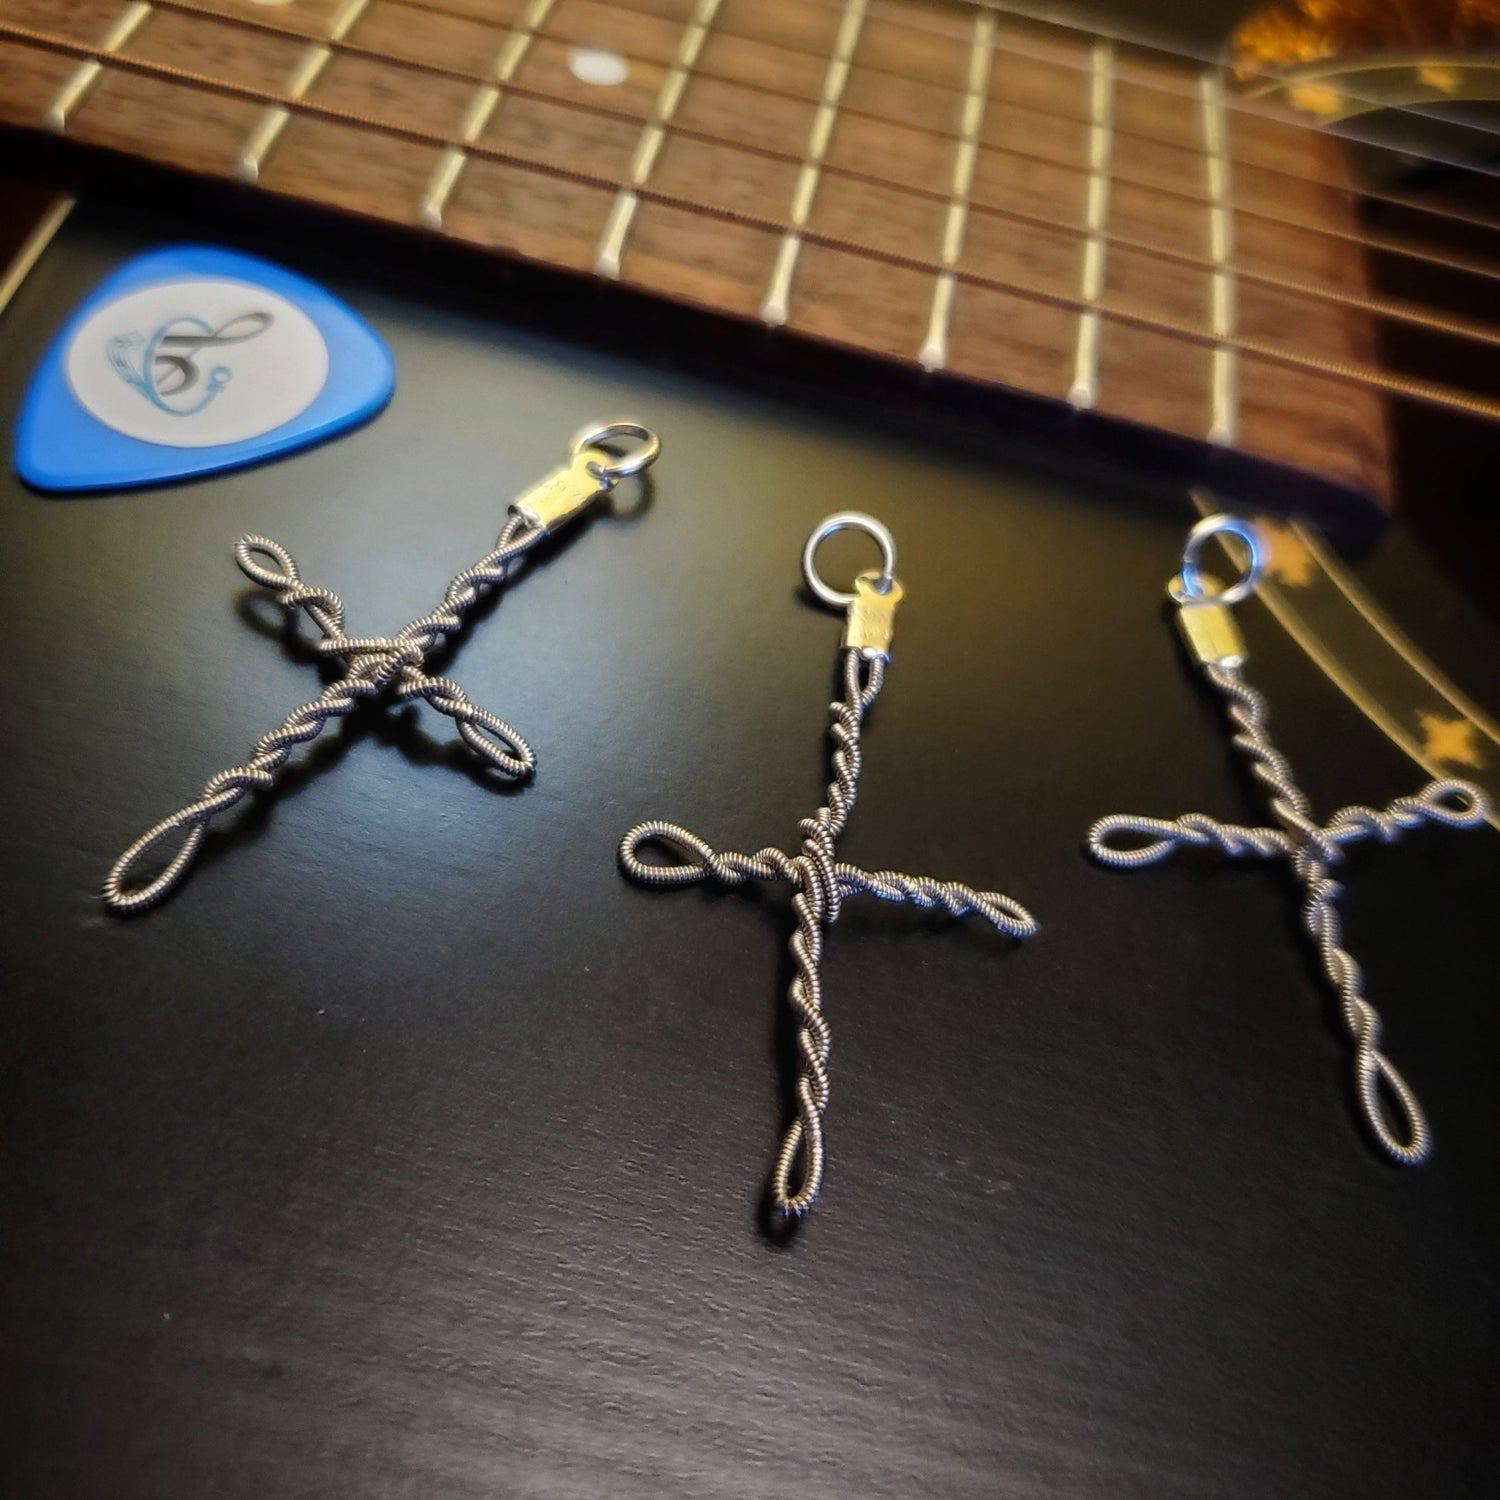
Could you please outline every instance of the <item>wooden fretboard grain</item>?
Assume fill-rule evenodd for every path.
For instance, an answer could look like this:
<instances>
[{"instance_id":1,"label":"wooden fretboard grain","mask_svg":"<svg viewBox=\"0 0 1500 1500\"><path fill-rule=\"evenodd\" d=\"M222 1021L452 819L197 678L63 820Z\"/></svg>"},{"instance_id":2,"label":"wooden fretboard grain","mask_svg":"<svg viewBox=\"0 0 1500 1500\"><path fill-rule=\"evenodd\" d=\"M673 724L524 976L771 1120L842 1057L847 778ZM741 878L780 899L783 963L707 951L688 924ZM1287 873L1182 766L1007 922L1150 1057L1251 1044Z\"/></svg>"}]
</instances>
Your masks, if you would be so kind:
<instances>
[{"instance_id":1,"label":"wooden fretboard grain","mask_svg":"<svg viewBox=\"0 0 1500 1500\"><path fill-rule=\"evenodd\" d=\"M778 0L633 0L629 9L588 0L434 0L299 0L273 7L242 0L173 0L155 5L111 55L100 50L126 8L122 0L0 0L0 122L39 131L82 63L104 63L65 114L65 137L213 177L252 176L262 190L401 225L437 224L452 239L586 275L611 258L621 283L743 320L765 316L767 291L795 238L785 302L787 332L1057 402L1081 399L1102 417L1169 433L1227 457L1249 456L1385 504L1389 485L1382 397L1346 373L1375 359L1371 318L1350 297L1366 290L1353 203L1336 143L1293 123L1227 108L1210 121L1199 73L1147 57L1109 52L1104 70L1089 38L1001 16L978 24L968 6L878 0L842 6ZM581 81L568 61L579 45L619 53L629 72L611 88ZM839 38L856 38L840 77Z\"/></svg>"}]
</instances>

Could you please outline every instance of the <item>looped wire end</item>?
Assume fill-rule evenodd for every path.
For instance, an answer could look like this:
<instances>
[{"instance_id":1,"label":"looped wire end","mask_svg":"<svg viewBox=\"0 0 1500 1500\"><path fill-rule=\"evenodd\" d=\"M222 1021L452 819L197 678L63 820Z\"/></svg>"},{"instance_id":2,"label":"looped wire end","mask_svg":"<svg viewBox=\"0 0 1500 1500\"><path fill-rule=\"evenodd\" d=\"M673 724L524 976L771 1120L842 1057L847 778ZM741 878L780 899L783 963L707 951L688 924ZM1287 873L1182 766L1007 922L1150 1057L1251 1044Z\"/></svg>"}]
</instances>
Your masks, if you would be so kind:
<instances>
[{"instance_id":1,"label":"looped wire end","mask_svg":"<svg viewBox=\"0 0 1500 1500\"><path fill-rule=\"evenodd\" d=\"M1400 1073L1382 1052L1361 1042L1355 1057L1356 1085L1363 1115L1375 1141L1396 1164L1403 1166L1420 1166L1431 1155L1432 1141L1430 1129L1419 1101ZM1399 1134L1392 1127L1392 1109L1398 1117ZM1382 1083L1389 1102L1382 1098Z\"/></svg>"},{"instance_id":2,"label":"looped wire end","mask_svg":"<svg viewBox=\"0 0 1500 1500\"><path fill-rule=\"evenodd\" d=\"M536 772L537 759L532 747L514 727L491 712L474 704L456 682L449 678L426 675L409 665L395 683L394 696L400 702L421 698L437 711L453 719L465 744L500 773L510 779L520 780Z\"/></svg>"},{"instance_id":3,"label":"looped wire end","mask_svg":"<svg viewBox=\"0 0 1500 1500\"><path fill-rule=\"evenodd\" d=\"M1202 814L1190 813L1171 821L1136 815L1112 815L1097 821L1086 834L1086 850L1100 863L1110 868L1135 869L1156 863L1183 847L1217 847L1231 857L1255 856L1270 857L1287 854L1293 845L1281 830L1223 823ZM1144 846L1122 849L1109 842L1118 834L1149 839Z\"/></svg>"},{"instance_id":4,"label":"looped wire end","mask_svg":"<svg viewBox=\"0 0 1500 1500\"><path fill-rule=\"evenodd\" d=\"M301 581L297 565L289 552L274 540L257 535L245 535L237 540L233 549L234 559L243 573L259 586L277 592L297 587ZM281 571L273 572L255 559L257 553L271 558Z\"/></svg>"},{"instance_id":5,"label":"looped wire end","mask_svg":"<svg viewBox=\"0 0 1500 1500\"><path fill-rule=\"evenodd\" d=\"M814 1104L806 1077L799 1079L798 1092L799 1113L789 1126L779 1147L770 1182L770 1196L773 1211L785 1226L801 1219L814 1204L821 1190L826 1160L821 1114Z\"/></svg>"},{"instance_id":6,"label":"looped wire end","mask_svg":"<svg viewBox=\"0 0 1500 1500\"><path fill-rule=\"evenodd\" d=\"M972 910L981 915L998 931L1007 936L1020 940L1034 938L1040 932L1040 925L1030 911L1012 898L997 892L968 892L973 897Z\"/></svg>"},{"instance_id":7,"label":"looped wire end","mask_svg":"<svg viewBox=\"0 0 1500 1500\"><path fill-rule=\"evenodd\" d=\"M1462 828L1476 827L1490 819L1493 811L1487 794L1476 784L1462 779L1450 778L1431 781L1410 800L1420 805L1426 818L1441 825Z\"/></svg>"},{"instance_id":8,"label":"looped wire end","mask_svg":"<svg viewBox=\"0 0 1500 1500\"><path fill-rule=\"evenodd\" d=\"M837 861L837 846L855 802L862 760L860 748L863 720L884 684L886 660L848 645L840 651L844 698L830 704L831 771L823 806L800 822L801 845L796 854L768 846L752 854L720 852L679 825L655 821L638 824L626 833L618 852L620 867L629 878L654 887L683 886L703 881L738 887L752 881L779 882L792 888L791 906L796 924L787 943L794 970L785 994L795 1021L799 1059L795 1115L784 1132L771 1176L768 1200L783 1228L804 1215L818 1198L825 1172L824 1119L829 1099L830 1026L824 1010L821 971L825 931L838 919L842 898L861 893L953 916L981 915L1000 931L1021 939L1036 933L1037 923L1021 905L996 892L976 892L955 883L886 871L873 874ZM810 587L840 608L846 601L836 596L829 600L810 560L821 535L848 517L832 517L816 530L803 557ZM641 858L642 848L652 841L661 845L670 860L649 863ZM899 588L892 576L889 581L893 596Z\"/></svg>"},{"instance_id":9,"label":"looped wire end","mask_svg":"<svg viewBox=\"0 0 1500 1500\"><path fill-rule=\"evenodd\" d=\"M537 765L536 754L530 745L514 728L494 714L476 706L465 699L463 714L453 713L460 736L469 748L489 763L493 769L512 780L521 780L534 775Z\"/></svg>"},{"instance_id":10,"label":"looped wire end","mask_svg":"<svg viewBox=\"0 0 1500 1500\"><path fill-rule=\"evenodd\" d=\"M132 914L146 911L163 899L182 879L200 851L206 832L206 816L191 809L185 809L152 827L122 853L106 875L102 892L106 906L119 914ZM182 841L163 869L145 884L129 889L125 887L135 866L158 845L184 829Z\"/></svg>"},{"instance_id":11,"label":"looped wire end","mask_svg":"<svg viewBox=\"0 0 1500 1500\"><path fill-rule=\"evenodd\" d=\"M909 904L925 911L939 911L952 919L973 915L981 917L1003 935L1022 941L1036 936L1041 929L1032 914L1016 900L1000 892L975 890L959 883L906 875L892 871L867 872L855 866L841 863L835 867L839 888L845 896L867 893L882 901Z\"/></svg>"},{"instance_id":12,"label":"looped wire end","mask_svg":"<svg viewBox=\"0 0 1500 1500\"><path fill-rule=\"evenodd\" d=\"M1180 842L1177 823L1158 819L1125 815L1111 815L1098 820L1089 829L1086 836L1086 847L1090 855L1101 864L1114 868L1139 868L1156 863L1174 853ZM1122 849L1111 846L1110 840L1120 834L1146 838L1152 841L1138 847Z\"/></svg>"},{"instance_id":13,"label":"looped wire end","mask_svg":"<svg viewBox=\"0 0 1500 1500\"><path fill-rule=\"evenodd\" d=\"M1252 530L1232 517L1214 516L1200 523L1190 534L1179 582L1187 597L1174 590L1184 625L1195 616L1210 623L1189 637L1208 678L1223 696L1233 731L1230 743L1247 759L1252 775L1265 788L1278 828L1250 828L1221 823L1196 813L1172 821L1117 815L1098 820L1087 833L1087 849L1100 863L1117 868L1137 868L1155 863L1183 845L1216 846L1229 856L1281 856L1303 891L1302 924L1317 948L1324 979L1339 999L1342 1020L1354 1049L1355 1080L1362 1115L1380 1148L1397 1164L1416 1165L1427 1159L1432 1145L1427 1123L1414 1093L1380 1050L1380 1017L1363 995L1363 975L1355 958L1344 948L1337 904L1343 886L1328 873L1342 858L1343 846L1371 837L1385 844L1426 822L1469 829L1489 819L1491 807L1482 789L1460 779L1435 779L1414 796L1396 799L1386 809L1346 806L1320 827L1289 763L1271 740L1267 700L1240 675L1241 660L1218 655L1212 617L1237 589L1248 594L1258 575L1261 556ZM1234 588L1217 594L1197 571L1197 551L1204 539L1222 532L1236 534L1250 549L1250 566ZM1121 834L1149 840L1141 847L1121 849L1111 841Z\"/></svg>"},{"instance_id":14,"label":"looped wire end","mask_svg":"<svg viewBox=\"0 0 1500 1500\"><path fill-rule=\"evenodd\" d=\"M234 548L235 561L245 575L260 587L273 591L281 605L289 610L302 609L325 636L316 649L338 651L338 643L343 639L344 607L338 596L328 589L303 584L295 561L286 549L272 539L248 534L237 541ZM281 571L274 572L256 560L256 553L271 558Z\"/></svg>"},{"instance_id":15,"label":"looped wire end","mask_svg":"<svg viewBox=\"0 0 1500 1500\"><path fill-rule=\"evenodd\" d=\"M1329 821L1325 830L1317 830L1323 841L1334 846L1334 856L1338 845L1372 837L1383 843L1392 843L1405 831L1413 830L1426 821L1442 826L1465 829L1482 825L1490 816L1490 805L1484 792L1472 783L1456 779L1433 780L1414 795L1397 799L1384 809L1355 805L1340 809Z\"/></svg>"},{"instance_id":16,"label":"looped wire end","mask_svg":"<svg viewBox=\"0 0 1500 1500\"><path fill-rule=\"evenodd\" d=\"M501 774L517 779L530 775L537 764L531 747L508 723L472 704L452 680L427 676L420 670L424 660L455 632L486 589L506 581L511 564L537 544L547 531L526 517L523 495L492 546L475 565L452 578L438 608L388 637L350 638L343 634L343 605L331 591L303 585L293 556L275 540L257 535L242 536L233 547L236 564L253 583L273 591L283 606L304 611L326 637L316 648L321 657L341 660L346 671L257 740L246 764L225 769L209 779L198 798L138 839L113 866L104 885L105 904L117 912L142 911L167 895L184 876L202 842L207 821L231 809L246 795L269 787L295 747L316 738L331 723L354 712L359 705L389 692L398 700L417 694L454 720L465 743ZM643 437L643 446L613 463L616 474L637 471L655 458L660 444L639 424L615 423L585 436L585 452L593 458L595 440L607 454L614 437ZM125 883L137 860L177 828L189 828L182 845L162 872L140 888L126 891ZM574 494L585 504L601 490L601 482L580 464L558 472L568 477L568 493L557 498L565 513Z\"/></svg>"},{"instance_id":17,"label":"looped wire end","mask_svg":"<svg viewBox=\"0 0 1500 1500\"><path fill-rule=\"evenodd\" d=\"M651 821L637 825L627 832L618 848L618 860L623 872L630 878L644 885L657 887L684 886L707 879L714 852L710 845L680 826L663 821ZM643 861L639 851L647 844L659 845L673 856L670 862Z\"/></svg>"}]
</instances>

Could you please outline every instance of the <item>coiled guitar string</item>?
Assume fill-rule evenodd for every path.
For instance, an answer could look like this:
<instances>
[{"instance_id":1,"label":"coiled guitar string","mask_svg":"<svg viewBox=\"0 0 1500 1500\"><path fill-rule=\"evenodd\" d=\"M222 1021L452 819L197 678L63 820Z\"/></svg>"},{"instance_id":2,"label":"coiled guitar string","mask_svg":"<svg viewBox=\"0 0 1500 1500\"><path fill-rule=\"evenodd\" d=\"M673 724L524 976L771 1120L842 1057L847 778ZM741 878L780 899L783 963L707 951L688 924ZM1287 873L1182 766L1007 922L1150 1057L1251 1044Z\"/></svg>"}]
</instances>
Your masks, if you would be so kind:
<instances>
[{"instance_id":1,"label":"coiled guitar string","mask_svg":"<svg viewBox=\"0 0 1500 1500\"><path fill-rule=\"evenodd\" d=\"M1324 826L1316 823L1310 800L1297 783L1289 762L1271 739L1267 699L1243 677L1243 647L1221 659L1200 659L1201 670L1223 697L1234 732L1230 743L1247 759L1252 774L1267 790L1278 827L1250 827L1222 822L1201 814L1187 814L1171 821L1131 815L1105 816L1089 829L1085 843L1093 858L1112 868L1136 869L1157 863L1183 847L1216 847L1229 857L1284 857L1302 889L1301 925L1317 947L1322 971L1339 999L1340 1018L1353 1044L1356 1091L1366 1124L1381 1149L1399 1165L1420 1165L1431 1152L1431 1133L1424 1112L1405 1079L1381 1050L1382 1024L1377 1010L1364 998L1362 969L1342 943L1342 924L1336 903L1344 887L1328 873L1343 859L1343 847L1371 837L1386 844L1427 822L1460 829L1480 826L1489 814L1483 790L1463 779L1434 779L1413 796L1398 798L1382 810L1356 804L1337 811ZM1226 530L1245 538L1244 525L1226 517L1210 517L1193 529L1197 542ZM1396 1108L1403 1130L1394 1129L1379 1096L1382 1082ZM1189 594L1172 596L1186 609L1220 607ZM1120 848L1111 842L1120 836L1147 839L1146 844ZM1251 583L1258 574L1259 556L1252 543ZM1192 541L1182 577L1192 575Z\"/></svg>"},{"instance_id":2,"label":"coiled guitar string","mask_svg":"<svg viewBox=\"0 0 1500 1500\"><path fill-rule=\"evenodd\" d=\"M661 451L658 438L637 422L618 421L590 426L572 439L567 463L534 485L509 507L509 516L492 549L451 580L438 607L389 637L351 637L344 634L345 606L332 590L303 583L293 556L275 540L253 534L239 539L233 553L242 572L290 611L302 610L322 633L317 654L343 663L343 675L257 740L245 764L228 767L209 778L197 798L151 827L126 849L104 878L103 897L110 909L126 914L141 912L160 902L182 881L201 848L211 819L234 808L249 792L269 789L295 747L317 737L329 722L352 713L360 704L389 691L397 703L419 698L455 721L462 740L504 778L521 779L534 773L537 758L528 742L506 721L471 702L456 681L424 671L425 659L459 628L483 592L505 583L515 562L625 477L645 470ZM162 869L142 885L127 887L137 863L160 845L175 838L181 841Z\"/></svg>"},{"instance_id":3,"label":"coiled guitar string","mask_svg":"<svg viewBox=\"0 0 1500 1500\"><path fill-rule=\"evenodd\" d=\"M342 662L346 672L316 697L293 709L277 727L259 738L244 764L223 769L209 778L197 798L152 826L125 850L105 877L104 900L122 914L142 911L164 899L183 877L199 851L211 819L232 809L252 790L267 790L295 747L317 737L331 719L341 718L393 686L397 702L419 697L456 721L461 738L502 775L517 780L535 771L535 754L521 735L501 718L473 704L455 681L423 672L424 658L463 624L463 616L484 590L504 582L511 564L547 535L517 514L510 518L490 552L452 580L438 609L413 621L392 637L354 638L344 635L344 605L332 590L303 584L294 558L278 543L262 536L243 536L234 546L235 561L249 579L274 592L278 603L290 610L301 609L323 633L317 652ZM124 888L136 864L152 849L178 835L183 837L174 855L156 877L134 890ZM275 571L255 560L258 553L273 560Z\"/></svg>"},{"instance_id":4,"label":"coiled guitar string","mask_svg":"<svg viewBox=\"0 0 1500 1500\"><path fill-rule=\"evenodd\" d=\"M954 916L980 915L1000 933L1023 940L1039 930L1032 915L1007 895L974 890L962 884L890 871L869 872L837 860L837 846L855 802L862 765L861 737L865 716L885 685L887 655L846 645L841 654L843 697L829 705L832 776L823 806L799 823L800 851L794 856L772 846L750 854L719 851L682 826L662 821L641 822L626 833L617 855L625 875L645 886L662 887L708 882L732 888L754 881L789 884L796 925L788 943L794 970L786 996L797 1021L798 1070L795 1115L785 1130L771 1173L771 1206L783 1220L797 1220L811 1208L821 1192L826 1163L824 1122L829 1100L830 1029L825 1010L821 971L825 930L838 919L844 898L860 894ZM879 523L851 512L823 523L807 553L834 520L887 536ZM672 856L671 863L648 862L639 857L646 844L655 844ZM894 585L892 543L885 577Z\"/></svg>"},{"instance_id":5,"label":"coiled guitar string","mask_svg":"<svg viewBox=\"0 0 1500 1500\"><path fill-rule=\"evenodd\" d=\"M955 918L979 914L1001 933L1020 940L1035 935L1038 924L1020 904L1000 893L976 891L962 884L890 871L869 872L837 860L836 847L855 802L862 763L860 741L864 718L885 684L886 661L865 661L856 649L843 652L843 699L830 704L833 776L823 806L799 824L800 853L793 857L774 847L751 853L719 852L680 825L659 821L643 823L628 831L619 850L620 865L631 878L647 886L672 886L706 881L733 888L749 881L784 882L791 887L796 927L788 943L795 970L786 995L799 1024L796 1041L800 1070L796 1086L796 1114L783 1136L770 1180L773 1205L783 1216L800 1217L810 1208L821 1190L826 1160L823 1125L829 1097L830 1028L824 1011L821 971L824 931L838 919L844 898L864 893L886 902L910 904ZM643 862L638 853L647 842L672 846L688 858L671 865Z\"/></svg>"}]
</instances>

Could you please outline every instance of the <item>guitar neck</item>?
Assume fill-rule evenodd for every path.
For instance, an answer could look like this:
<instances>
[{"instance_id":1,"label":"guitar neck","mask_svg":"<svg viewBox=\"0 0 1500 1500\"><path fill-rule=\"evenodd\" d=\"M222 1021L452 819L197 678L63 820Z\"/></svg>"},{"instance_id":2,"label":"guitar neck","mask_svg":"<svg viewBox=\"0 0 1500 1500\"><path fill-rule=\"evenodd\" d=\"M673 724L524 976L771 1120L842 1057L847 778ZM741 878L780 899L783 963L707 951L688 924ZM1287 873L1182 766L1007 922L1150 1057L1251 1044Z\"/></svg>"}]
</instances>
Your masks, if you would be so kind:
<instances>
[{"instance_id":1,"label":"guitar neck","mask_svg":"<svg viewBox=\"0 0 1500 1500\"><path fill-rule=\"evenodd\" d=\"M1219 74L979 8L914 0L630 0L629 6L566 0L0 0L0 121L456 240L965 382L1007 389L1094 418L1171 435L1206 473L1289 474L1384 507L1389 491L1382 385L1354 197L1336 141L1281 114L1228 97Z\"/></svg>"}]
</instances>

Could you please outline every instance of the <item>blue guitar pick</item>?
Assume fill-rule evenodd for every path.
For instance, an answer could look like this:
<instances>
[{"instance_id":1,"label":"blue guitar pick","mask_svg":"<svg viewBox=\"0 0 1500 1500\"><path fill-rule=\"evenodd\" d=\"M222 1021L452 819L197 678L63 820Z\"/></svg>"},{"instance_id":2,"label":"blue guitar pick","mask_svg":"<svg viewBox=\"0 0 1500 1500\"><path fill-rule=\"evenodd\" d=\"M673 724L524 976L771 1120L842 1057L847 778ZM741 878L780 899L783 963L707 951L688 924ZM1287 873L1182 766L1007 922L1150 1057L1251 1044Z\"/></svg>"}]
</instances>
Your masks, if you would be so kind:
<instances>
[{"instance_id":1,"label":"blue guitar pick","mask_svg":"<svg viewBox=\"0 0 1500 1500\"><path fill-rule=\"evenodd\" d=\"M45 490L92 490L143 485L237 467L308 446L365 421L384 406L395 390L394 360L385 344L363 319L325 290L302 277L258 258L214 247L189 245L151 251L116 270L76 310L47 353L28 390L16 434L15 469L29 484Z\"/></svg>"}]
</instances>

